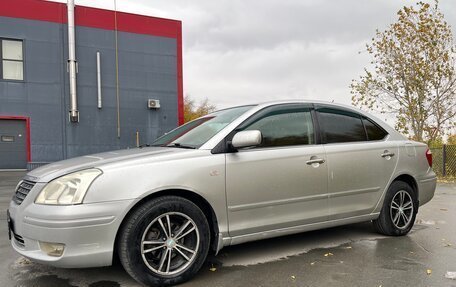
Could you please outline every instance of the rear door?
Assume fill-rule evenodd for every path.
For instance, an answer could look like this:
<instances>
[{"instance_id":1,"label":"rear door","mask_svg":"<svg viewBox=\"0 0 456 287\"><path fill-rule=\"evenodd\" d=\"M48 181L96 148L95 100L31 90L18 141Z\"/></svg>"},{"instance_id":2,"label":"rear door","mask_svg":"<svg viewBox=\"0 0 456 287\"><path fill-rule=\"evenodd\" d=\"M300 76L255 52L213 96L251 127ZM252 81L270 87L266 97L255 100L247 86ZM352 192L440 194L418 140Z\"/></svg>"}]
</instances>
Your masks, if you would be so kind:
<instances>
[{"instance_id":1,"label":"rear door","mask_svg":"<svg viewBox=\"0 0 456 287\"><path fill-rule=\"evenodd\" d=\"M396 165L398 151L395 143L386 140L388 134L372 121L356 113L341 109L321 107L317 109L318 118L327 159L328 171L329 215L329 219L338 219L364 215L371 213L387 185Z\"/></svg>"},{"instance_id":2,"label":"rear door","mask_svg":"<svg viewBox=\"0 0 456 287\"><path fill-rule=\"evenodd\" d=\"M226 188L230 236L235 236L279 229L327 220L328 212L327 183L327 168L325 162L324 146L316 144L314 123L312 119L311 107L299 104L269 107L259 112L236 130L260 130L264 138L261 146L248 149L241 149L235 153L227 153L226 158Z\"/></svg>"}]
</instances>

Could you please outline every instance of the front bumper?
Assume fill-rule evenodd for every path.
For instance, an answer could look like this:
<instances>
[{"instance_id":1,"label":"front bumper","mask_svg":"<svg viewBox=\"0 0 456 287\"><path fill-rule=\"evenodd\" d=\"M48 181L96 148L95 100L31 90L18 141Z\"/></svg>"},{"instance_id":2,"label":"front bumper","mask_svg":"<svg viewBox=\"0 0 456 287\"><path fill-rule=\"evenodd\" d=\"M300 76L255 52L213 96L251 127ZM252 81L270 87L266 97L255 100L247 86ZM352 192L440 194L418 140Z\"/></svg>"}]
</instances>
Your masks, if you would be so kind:
<instances>
[{"instance_id":1,"label":"front bumper","mask_svg":"<svg viewBox=\"0 0 456 287\"><path fill-rule=\"evenodd\" d=\"M30 202L31 198L27 198L21 205L11 202L9 210L12 227L15 233L11 240L13 248L22 255L34 261L58 267L73 268L111 266L116 235L122 220L132 204L133 200L127 200L65 206L38 205ZM64 244L65 248L61 257L54 257L41 250L39 242Z\"/></svg>"}]
</instances>

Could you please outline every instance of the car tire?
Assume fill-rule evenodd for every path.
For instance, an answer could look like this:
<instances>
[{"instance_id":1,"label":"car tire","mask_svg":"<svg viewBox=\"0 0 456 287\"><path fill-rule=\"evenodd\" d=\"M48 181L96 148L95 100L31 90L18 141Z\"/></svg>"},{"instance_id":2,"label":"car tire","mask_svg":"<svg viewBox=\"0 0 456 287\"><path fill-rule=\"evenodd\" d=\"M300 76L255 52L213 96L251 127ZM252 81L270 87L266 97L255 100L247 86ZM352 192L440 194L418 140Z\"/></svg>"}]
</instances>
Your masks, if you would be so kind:
<instances>
[{"instance_id":1,"label":"car tire","mask_svg":"<svg viewBox=\"0 0 456 287\"><path fill-rule=\"evenodd\" d=\"M146 202L134 209L128 216L121 227L118 240L118 251L120 260L125 270L137 281L147 286L165 286L178 284L186 281L193 277L200 269L205 261L209 250L210 242L210 234L208 221L200 208L189 200L175 196L164 196Z\"/></svg>"},{"instance_id":2,"label":"car tire","mask_svg":"<svg viewBox=\"0 0 456 287\"><path fill-rule=\"evenodd\" d=\"M379 216L373 223L375 230L379 233L390 236L401 236L405 235L410 231L414 224L416 215L418 208L418 200L415 192L410 185L402 181L394 181L390 186L385 196L383 206Z\"/></svg>"}]
</instances>

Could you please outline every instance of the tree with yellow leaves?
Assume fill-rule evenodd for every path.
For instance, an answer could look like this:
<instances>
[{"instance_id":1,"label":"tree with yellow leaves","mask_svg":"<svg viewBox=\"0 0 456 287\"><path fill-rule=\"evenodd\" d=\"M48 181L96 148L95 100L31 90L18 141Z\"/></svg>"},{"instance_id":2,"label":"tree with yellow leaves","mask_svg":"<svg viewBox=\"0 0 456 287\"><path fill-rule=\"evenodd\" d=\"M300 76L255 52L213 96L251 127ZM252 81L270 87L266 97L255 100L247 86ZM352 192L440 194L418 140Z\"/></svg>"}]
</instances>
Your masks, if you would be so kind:
<instances>
[{"instance_id":1,"label":"tree with yellow leaves","mask_svg":"<svg viewBox=\"0 0 456 287\"><path fill-rule=\"evenodd\" d=\"M352 103L357 106L366 108L383 113L393 113L396 117L396 128L415 140L432 142L441 137L455 127L456 103L456 50L453 40L451 29L440 10L437 1L432 5L419 1L416 6L404 7L398 11L398 20L381 33L378 29L371 43L366 45L367 51L372 57L372 72L365 68L365 73L357 80L353 80L351 84Z\"/></svg>"},{"instance_id":2,"label":"tree with yellow leaves","mask_svg":"<svg viewBox=\"0 0 456 287\"><path fill-rule=\"evenodd\" d=\"M449 145L456 145L456 134L452 134L448 136L447 143Z\"/></svg>"},{"instance_id":3,"label":"tree with yellow leaves","mask_svg":"<svg viewBox=\"0 0 456 287\"><path fill-rule=\"evenodd\" d=\"M188 122L195 119L215 111L216 107L215 105L211 104L207 98L202 101L198 103L193 99L192 99L190 95L186 95L184 99L184 122Z\"/></svg>"}]
</instances>

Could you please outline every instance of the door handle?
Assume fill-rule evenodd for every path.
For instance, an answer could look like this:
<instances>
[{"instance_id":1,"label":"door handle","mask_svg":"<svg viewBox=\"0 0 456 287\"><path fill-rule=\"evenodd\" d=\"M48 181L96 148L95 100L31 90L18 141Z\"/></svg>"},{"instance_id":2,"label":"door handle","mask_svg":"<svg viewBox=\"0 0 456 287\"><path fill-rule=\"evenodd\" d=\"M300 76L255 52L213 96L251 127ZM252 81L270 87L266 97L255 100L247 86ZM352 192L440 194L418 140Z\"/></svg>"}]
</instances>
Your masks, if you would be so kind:
<instances>
[{"instance_id":1,"label":"door handle","mask_svg":"<svg viewBox=\"0 0 456 287\"><path fill-rule=\"evenodd\" d=\"M391 152L390 152L386 150L385 149L384 153L381 154L381 157L385 158L388 157L392 157L396 154Z\"/></svg>"},{"instance_id":2,"label":"door handle","mask_svg":"<svg viewBox=\"0 0 456 287\"><path fill-rule=\"evenodd\" d=\"M324 159L316 158L318 159L313 159L306 161L307 166L308 165L317 164L322 164L326 161Z\"/></svg>"}]
</instances>

